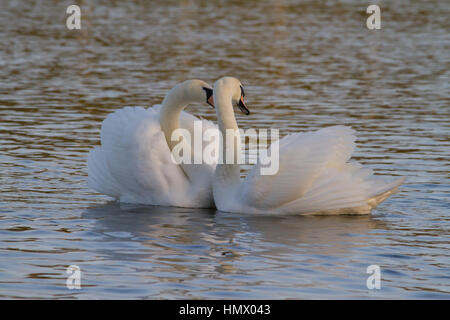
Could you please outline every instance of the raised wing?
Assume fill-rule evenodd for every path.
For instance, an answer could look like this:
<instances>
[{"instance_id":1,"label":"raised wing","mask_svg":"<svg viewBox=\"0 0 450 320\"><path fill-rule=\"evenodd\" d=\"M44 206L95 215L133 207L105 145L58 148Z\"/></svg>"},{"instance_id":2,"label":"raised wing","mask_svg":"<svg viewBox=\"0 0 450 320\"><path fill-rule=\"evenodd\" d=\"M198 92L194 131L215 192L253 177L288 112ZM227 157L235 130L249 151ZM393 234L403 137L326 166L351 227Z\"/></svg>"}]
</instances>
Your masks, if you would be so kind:
<instances>
[{"instance_id":1,"label":"raised wing","mask_svg":"<svg viewBox=\"0 0 450 320\"><path fill-rule=\"evenodd\" d=\"M274 175L261 175L261 162L254 166L243 182L241 191L242 201L257 208L277 208L302 197L315 185L318 177L331 168L338 170L344 167L353 152L355 139L354 132L351 128L343 126L332 126L312 132L290 134L279 141L279 171ZM270 152L275 149L272 144Z\"/></svg>"}]
</instances>

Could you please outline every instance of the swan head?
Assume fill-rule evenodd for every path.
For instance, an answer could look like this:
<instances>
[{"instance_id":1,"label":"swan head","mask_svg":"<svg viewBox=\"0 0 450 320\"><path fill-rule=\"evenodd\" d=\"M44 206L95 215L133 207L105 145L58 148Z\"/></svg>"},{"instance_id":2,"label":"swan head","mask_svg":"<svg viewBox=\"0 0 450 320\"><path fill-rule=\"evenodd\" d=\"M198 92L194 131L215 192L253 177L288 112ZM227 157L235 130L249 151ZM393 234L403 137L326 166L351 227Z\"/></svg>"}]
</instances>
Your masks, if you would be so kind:
<instances>
[{"instance_id":1,"label":"swan head","mask_svg":"<svg viewBox=\"0 0 450 320\"><path fill-rule=\"evenodd\" d=\"M218 89L222 91L227 91L230 96L231 94L232 104L237 106L245 115L249 115L250 113L249 109L246 106L244 102L245 92L241 82L237 78L231 77L224 77L218 80L217 80L214 86L216 90Z\"/></svg>"},{"instance_id":2,"label":"swan head","mask_svg":"<svg viewBox=\"0 0 450 320\"><path fill-rule=\"evenodd\" d=\"M190 103L205 103L205 102L214 108L213 89L209 84L201 80L194 79L192 80L187 80L178 85L183 88L183 94L185 99Z\"/></svg>"}]
</instances>

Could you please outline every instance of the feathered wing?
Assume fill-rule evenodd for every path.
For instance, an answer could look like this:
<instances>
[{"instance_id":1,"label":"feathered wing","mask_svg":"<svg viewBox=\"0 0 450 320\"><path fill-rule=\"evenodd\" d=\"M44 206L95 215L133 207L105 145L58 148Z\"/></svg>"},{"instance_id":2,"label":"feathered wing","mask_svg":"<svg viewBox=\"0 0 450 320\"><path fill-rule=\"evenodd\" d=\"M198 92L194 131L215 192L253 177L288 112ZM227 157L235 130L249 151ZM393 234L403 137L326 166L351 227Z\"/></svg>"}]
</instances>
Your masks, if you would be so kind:
<instances>
[{"instance_id":1,"label":"feathered wing","mask_svg":"<svg viewBox=\"0 0 450 320\"><path fill-rule=\"evenodd\" d=\"M88 162L89 180L90 185L98 191L114 197L126 202L154 204L169 204L176 199L171 198L187 188L188 182L180 168L171 160L170 152L159 124L159 108L126 107L111 114L103 121L101 131L101 147L97 147L89 156Z\"/></svg>"},{"instance_id":2,"label":"feathered wing","mask_svg":"<svg viewBox=\"0 0 450 320\"><path fill-rule=\"evenodd\" d=\"M343 126L333 126L313 132L297 133L285 137L279 141L279 171L274 175L260 175L261 163L257 164L249 173L242 185L242 200L258 209L270 209L276 212L297 213L309 213L342 209L347 208L359 208L363 211L370 210L369 200L378 195L381 191L387 192L402 182L391 185L372 179L372 170L363 168L357 163L348 162L353 152L355 144L354 132L351 128Z\"/></svg>"},{"instance_id":3,"label":"feathered wing","mask_svg":"<svg viewBox=\"0 0 450 320\"><path fill-rule=\"evenodd\" d=\"M172 160L171 153L159 123L160 105L146 109L139 107L126 107L111 114L103 121L101 131L101 145L90 152L88 158L88 182L91 187L101 193L111 196L124 202L135 203L180 206L203 206L200 199L207 198L204 194L199 194L197 198L196 193L204 193L199 183L193 185L193 181L189 181L181 168ZM194 121L199 119L183 111L180 117L180 127L192 131ZM205 175L213 175L215 164L213 166L203 165L195 167L201 178ZM210 121L202 120L204 130L214 125Z\"/></svg>"}]
</instances>

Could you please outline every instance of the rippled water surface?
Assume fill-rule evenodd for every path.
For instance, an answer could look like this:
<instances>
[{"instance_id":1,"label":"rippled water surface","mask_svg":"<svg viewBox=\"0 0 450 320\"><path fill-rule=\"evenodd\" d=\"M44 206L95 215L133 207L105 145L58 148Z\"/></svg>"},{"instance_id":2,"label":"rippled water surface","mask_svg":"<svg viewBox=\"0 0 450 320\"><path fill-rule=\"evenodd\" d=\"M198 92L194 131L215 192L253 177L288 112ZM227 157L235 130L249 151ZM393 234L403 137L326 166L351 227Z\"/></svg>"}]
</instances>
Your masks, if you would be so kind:
<instances>
[{"instance_id":1,"label":"rippled water surface","mask_svg":"<svg viewBox=\"0 0 450 320\"><path fill-rule=\"evenodd\" d=\"M449 136L450 104L449 97L450 41L448 22L450 7L448 1L390 1L381 3L382 30L370 31L365 26L367 4L360 1L246 1L81 1L82 30L68 30L65 25L67 1L1 1L0 26L0 298L232 298L316 299L351 298L450 299ZM282 136L294 131L306 131L337 124L351 125L359 133L355 158L381 175L408 177L398 193L381 204L370 216L306 217L263 217L206 210L183 209L117 204L87 187L86 153L99 143L99 128L106 115L123 106L149 106L160 102L167 91L178 82L192 77L212 82L226 74L240 78L246 88L246 98L252 113L249 117L237 115L240 127L279 128ZM366 267L373 264L381 266L381 290L366 289ZM66 289L66 267L77 264L81 269L81 290ZM214 110L203 106L191 106L189 112L214 120Z\"/></svg>"}]
</instances>

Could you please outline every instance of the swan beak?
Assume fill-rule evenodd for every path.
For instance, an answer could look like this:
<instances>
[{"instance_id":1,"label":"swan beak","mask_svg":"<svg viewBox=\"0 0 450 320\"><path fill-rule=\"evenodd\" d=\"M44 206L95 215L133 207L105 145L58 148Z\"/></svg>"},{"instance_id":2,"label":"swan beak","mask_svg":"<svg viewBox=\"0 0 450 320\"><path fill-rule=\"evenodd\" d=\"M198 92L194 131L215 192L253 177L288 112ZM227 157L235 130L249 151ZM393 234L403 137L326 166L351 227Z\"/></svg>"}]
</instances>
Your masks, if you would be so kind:
<instances>
[{"instance_id":1,"label":"swan beak","mask_svg":"<svg viewBox=\"0 0 450 320\"><path fill-rule=\"evenodd\" d=\"M214 99L212 94L211 96L207 98L207 102L211 107L215 108L214 103Z\"/></svg>"},{"instance_id":2,"label":"swan beak","mask_svg":"<svg viewBox=\"0 0 450 320\"><path fill-rule=\"evenodd\" d=\"M214 103L213 93L213 89L205 87L202 87L206 94L206 103L215 108Z\"/></svg>"},{"instance_id":3,"label":"swan beak","mask_svg":"<svg viewBox=\"0 0 450 320\"><path fill-rule=\"evenodd\" d=\"M243 98L242 94L239 102L238 105L238 106L241 111L242 112L246 115L249 115L250 113L249 109L246 106L243 99Z\"/></svg>"}]
</instances>

